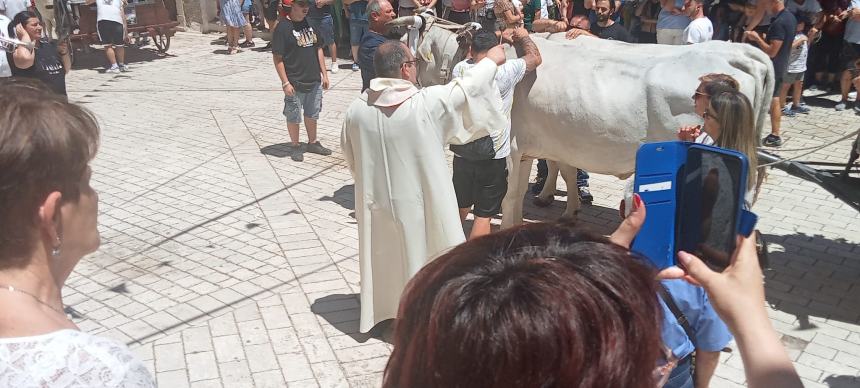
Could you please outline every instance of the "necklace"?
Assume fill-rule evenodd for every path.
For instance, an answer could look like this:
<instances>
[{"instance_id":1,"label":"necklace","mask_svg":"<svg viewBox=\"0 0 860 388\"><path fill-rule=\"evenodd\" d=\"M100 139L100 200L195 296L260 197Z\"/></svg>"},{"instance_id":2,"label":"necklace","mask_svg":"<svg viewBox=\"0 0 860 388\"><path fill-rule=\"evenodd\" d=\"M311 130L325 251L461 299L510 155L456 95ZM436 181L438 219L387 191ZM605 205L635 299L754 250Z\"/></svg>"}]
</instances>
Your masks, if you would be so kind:
<instances>
[{"instance_id":1,"label":"necklace","mask_svg":"<svg viewBox=\"0 0 860 388\"><path fill-rule=\"evenodd\" d=\"M7 291L21 293L29 296L39 303L64 316L66 316L66 313L54 307L43 301L35 295L29 292L16 288L12 285L0 284L0 289L9 290Z\"/></svg>"}]
</instances>

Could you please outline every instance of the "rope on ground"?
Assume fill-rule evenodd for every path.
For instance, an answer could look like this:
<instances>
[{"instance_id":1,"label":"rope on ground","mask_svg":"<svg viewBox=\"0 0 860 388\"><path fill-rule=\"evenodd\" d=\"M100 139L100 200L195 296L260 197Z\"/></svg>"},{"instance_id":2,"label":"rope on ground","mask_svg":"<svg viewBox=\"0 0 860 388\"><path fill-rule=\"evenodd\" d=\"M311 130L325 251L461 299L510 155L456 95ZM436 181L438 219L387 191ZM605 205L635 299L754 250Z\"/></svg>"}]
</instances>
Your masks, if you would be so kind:
<instances>
[{"instance_id":1,"label":"rope on ground","mask_svg":"<svg viewBox=\"0 0 860 388\"><path fill-rule=\"evenodd\" d=\"M783 163L797 159L808 155L837 143L856 136L860 133L860 128L851 133L846 135L841 138L834 141L829 142L819 146L799 149L791 150L780 150L783 151L791 151L810 150L807 152L803 153L787 158L781 158L778 161L757 166L760 167L767 167ZM762 147L759 147L759 150L768 150Z\"/></svg>"}]
</instances>

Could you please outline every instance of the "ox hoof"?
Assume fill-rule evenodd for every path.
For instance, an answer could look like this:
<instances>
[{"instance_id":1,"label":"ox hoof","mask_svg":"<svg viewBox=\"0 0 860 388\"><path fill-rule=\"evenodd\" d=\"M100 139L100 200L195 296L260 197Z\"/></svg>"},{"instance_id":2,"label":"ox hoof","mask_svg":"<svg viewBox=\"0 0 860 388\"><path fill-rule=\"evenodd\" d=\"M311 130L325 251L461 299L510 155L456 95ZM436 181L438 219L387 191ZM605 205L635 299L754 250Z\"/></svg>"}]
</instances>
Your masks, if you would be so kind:
<instances>
[{"instance_id":1,"label":"ox hoof","mask_svg":"<svg viewBox=\"0 0 860 388\"><path fill-rule=\"evenodd\" d=\"M576 222L578 218L578 212L579 211L575 212L573 216L565 215L561 216L558 220L559 223L565 224L569 224L576 223Z\"/></svg>"},{"instance_id":2,"label":"ox hoof","mask_svg":"<svg viewBox=\"0 0 860 388\"><path fill-rule=\"evenodd\" d=\"M547 199L537 196L538 197L534 197L532 201L535 206L542 207L547 207L551 205L553 203L554 199L555 198L551 197Z\"/></svg>"}]
</instances>

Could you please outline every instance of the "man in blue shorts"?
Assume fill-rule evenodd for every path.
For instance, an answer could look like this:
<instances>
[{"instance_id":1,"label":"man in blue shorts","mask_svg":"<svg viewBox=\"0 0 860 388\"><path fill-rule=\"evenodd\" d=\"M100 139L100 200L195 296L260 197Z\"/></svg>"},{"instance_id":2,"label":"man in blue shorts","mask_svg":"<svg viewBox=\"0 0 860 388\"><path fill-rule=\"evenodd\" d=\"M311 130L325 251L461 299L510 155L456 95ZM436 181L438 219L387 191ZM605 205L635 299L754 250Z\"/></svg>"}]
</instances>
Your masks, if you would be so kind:
<instances>
[{"instance_id":1,"label":"man in blue shorts","mask_svg":"<svg viewBox=\"0 0 860 388\"><path fill-rule=\"evenodd\" d=\"M324 46L328 46L331 63L330 71L335 74L338 70L337 63L337 48L334 38L333 19L331 13L331 5L334 0L310 0L310 9L307 17L309 25L317 32L317 36Z\"/></svg>"},{"instance_id":2,"label":"man in blue shorts","mask_svg":"<svg viewBox=\"0 0 860 388\"><path fill-rule=\"evenodd\" d=\"M361 41L364 36L369 30L369 25L367 13L367 9L368 1L364 0L344 0L344 5L348 6L346 12L349 20L351 51L353 60L352 71L359 71L360 69L358 62L358 52Z\"/></svg>"}]
</instances>

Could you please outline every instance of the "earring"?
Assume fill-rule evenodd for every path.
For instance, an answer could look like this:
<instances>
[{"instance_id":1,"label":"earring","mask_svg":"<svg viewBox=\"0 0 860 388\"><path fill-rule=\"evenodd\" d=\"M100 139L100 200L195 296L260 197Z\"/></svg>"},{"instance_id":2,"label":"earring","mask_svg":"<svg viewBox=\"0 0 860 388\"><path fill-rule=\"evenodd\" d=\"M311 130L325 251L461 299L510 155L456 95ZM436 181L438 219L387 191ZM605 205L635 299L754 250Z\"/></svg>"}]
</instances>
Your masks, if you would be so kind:
<instances>
[{"instance_id":1,"label":"earring","mask_svg":"<svg viewBox=\"0 0 860 388\"><path fill-rule=\"evenodd\" d=\"M52 255L53 257L57 257L59 256L61 252L62 242L60 238L58 236L57 241L57 245L53 247L52 251Z\"/></svg>"}]
</instances>

